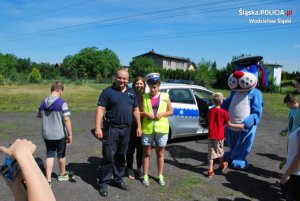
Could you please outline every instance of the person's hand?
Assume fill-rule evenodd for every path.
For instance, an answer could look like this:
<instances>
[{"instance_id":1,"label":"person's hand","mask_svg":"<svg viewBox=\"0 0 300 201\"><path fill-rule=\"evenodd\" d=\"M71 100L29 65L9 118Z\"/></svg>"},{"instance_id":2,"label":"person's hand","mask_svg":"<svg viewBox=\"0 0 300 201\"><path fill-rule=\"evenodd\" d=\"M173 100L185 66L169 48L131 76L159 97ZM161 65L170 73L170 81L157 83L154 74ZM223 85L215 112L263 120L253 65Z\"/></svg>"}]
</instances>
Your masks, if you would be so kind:
<instances>
[{"instance_id":1,"label":"person's hand","mask_svg":"<svg viewBox=\"0 0 300 201\"><path fill-rule=\"evenodd\" d=\"M101 129L95 129L95 135L98 139L102 139L103 137L103 133Z\"/></svg>"},{"instance_id":2,"label":"person's hand","mask_svg":"<svg viewBox=\"0 0 300 201\"><path fill-rule=\"evenodd\" d=\"M72 137L73 136L69 135L67 137L67 145L73 144L72 143Z\"/></svg>"},{"instance_id":3,"label":"person's hand","mask_svg":"<svg viewBox=\"0 0 300 201\"><path fill-rule=\"evenodd\" d=\"M285 129L281 131L280 134L282 136L287 136L288 132L288 129Z\"/></svg>"},{"instance_id":4,"label":"person's hand","mask_svg":"<svg viewBox=\"0 0 300 201\"><path fill-rule=\"evenodd\" d=\"M11 181L7 180L3 175L4 180L6 184L10 189L13 193L15 197L16 198L16 196L20 199L15 199L16 200L27 200L27 194L22 183L23 179L23 176L21 171L19 171L15 174L14 179L14 181Z\"/></svg>"},{"instance_id":5,"label":"person's hand","mask_svg":"<svg viewBox=\"0 0 300 201\"><path fill-rule=\"evenodd\" d=\"M290 177L288 174L288 176L285 174L284 174L281 179L280 182L282 184L286 184Z\"/></svg>"},{"instance_id":6,"label":"person's hand","mask_svg":"<svg viewBox=\"0 0 300 201\"><path fill-rule=\"evenodd\" d=\"M157 120L162 118L163 117L163 113L157 113L155 119L157 119Z\"/></svg>"},{"instance_id":7,"label":"person's hand","mask_svg":"<svg viewBox=\"0 0 300 201\"><path fill-rule=\"evenodd\" d=\"M138 127L136 131L137 135L137 137L141 137L142 136L142 132L141 128Z\"/></svg>"},{"instance_id":8,"label":"person's hand","mask_svg":"<svg viewBox=\"0 0 300 201\"><path fill-rule=\"evenodd\" d=\"M149 113L145 113L145 115L146 115L148 119L154 120L155 118L155 116L153 114Z\"/></svg>"},{"instance_id":9,"label":"person's hand","mask_svg":"<svg viewBox=\"0 0 300 201\"><path fill-rule=\"evenodd\" d=\"M240 124L240 129L244 129L245 125L244 124Z\"/></svg>"},{"instance_id":10,"label":"person's hand","mask_svg":"<svg viewBox=\"0 0 300 201\"><path fill-rule=\"evenodd\" d=\"M35 153L36 149L36 145L32 143L32 142L25 139L23 140L18 139L8 148L1 146L0 147L0 151L5 154L11 157L16 159L19 155L22 155L27 153L32 155Z\"/></svg>"}]
</instances>

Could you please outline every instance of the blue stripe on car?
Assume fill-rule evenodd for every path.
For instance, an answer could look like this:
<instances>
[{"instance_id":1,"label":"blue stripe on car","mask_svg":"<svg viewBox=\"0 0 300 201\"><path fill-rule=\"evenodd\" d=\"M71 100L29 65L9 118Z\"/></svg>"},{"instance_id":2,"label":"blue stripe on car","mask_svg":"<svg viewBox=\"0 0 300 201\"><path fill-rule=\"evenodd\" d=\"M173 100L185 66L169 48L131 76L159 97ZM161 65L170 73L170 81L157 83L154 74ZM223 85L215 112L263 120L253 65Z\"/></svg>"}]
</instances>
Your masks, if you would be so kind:
<instances>
[{"instance_id":1,"label":"blue stripe on car","mask_svg":"<svg viewBox=\"0 0 300 201\"><path fill-rule=\"evenodd\" d=\"M198 110L194 109L178 108L173 108L173 116L177 116L188 117L197 118L199 117L199 113Z\"/></svg>"}]
</instances>

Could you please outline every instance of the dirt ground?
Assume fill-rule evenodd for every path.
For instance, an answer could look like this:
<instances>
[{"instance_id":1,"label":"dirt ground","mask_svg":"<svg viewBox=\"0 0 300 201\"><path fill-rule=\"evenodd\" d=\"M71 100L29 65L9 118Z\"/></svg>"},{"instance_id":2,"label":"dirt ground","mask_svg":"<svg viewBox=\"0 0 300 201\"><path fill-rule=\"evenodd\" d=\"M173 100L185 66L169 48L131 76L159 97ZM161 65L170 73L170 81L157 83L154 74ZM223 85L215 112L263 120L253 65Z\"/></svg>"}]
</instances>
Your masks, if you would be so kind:
<instances>
[{"instance_id":1,"label":"dirt ground","mask_svg":"<svg viewBox=\"0 0 300 201\"><path fill-rule=\"evenodd\" d=\"M130 180L125 176L124 181L129 184L131 190L127 192L120 190L113 186L109 186L109 194L107 198L103 198L99 195L97 183L97 176L99 172L99 168L102 157L101 152L101 143L90 134L90 130L94 125L94 112L80 112L72 114L72 121L74 137L74 141L72 145L68 147L67 154L68 163L67 168L75 173L76 177L74 181L66 182L58 182L56 178L58 171L57 162L55 165L52 183L52 188L58 201L82 201L105 200L125 200L138 201L143 200L147 201L162 200L187 200L200 201L211 200L225 201L234 200L238 201L259 200L273 201L282 199L279 189L275 182L280 179L281 171L278 167L279 163L286 155L286 138L279 135L279 133L287 124L287 120L270 118L267 114L264 114L259 126L252 151L248 158L251 167L246 171L238 171L229 168L225 174L218 173L211 179L206 178L207 168L207 141L205 138L199 139L192 138L174 141L167 145L165 156L165 171L166 187L159 186L153 179L150 179L150 187L144 187L139 180ZM8 145L18 138L26 138L32 140L38 147L36 155L44 159L45 157L45 147L40 132L41 128L39 119L35 118L35 113L0 113L0 145ZM3 179L0 179L0 201L7 201L13 200L13 196L3 181ZM151 176L156 177L156 165L154 151L151 158L150 170Z\"/></svg>"}]
</instances>

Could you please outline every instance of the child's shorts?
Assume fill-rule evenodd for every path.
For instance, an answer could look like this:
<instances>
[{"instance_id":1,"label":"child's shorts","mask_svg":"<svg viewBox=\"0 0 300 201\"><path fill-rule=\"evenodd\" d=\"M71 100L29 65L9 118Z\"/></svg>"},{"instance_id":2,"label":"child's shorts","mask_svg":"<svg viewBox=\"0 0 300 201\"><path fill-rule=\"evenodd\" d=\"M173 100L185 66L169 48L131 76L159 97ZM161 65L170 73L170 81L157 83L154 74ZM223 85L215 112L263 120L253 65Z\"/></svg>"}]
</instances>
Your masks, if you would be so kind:
<instances>
[{"instance_id":1,"label":"child's shorts","mask_svg":"<svg viewBox=\"0 0 300 201\"><path fill-rule=\"evenodd\" d=\"M167 143L168 139L168 134L160 134L156 133L154 134L143 134L141 139L143 146L151 146L155 141L156 146L161 147L165 147Z\"/></svg>"},{"instance_id":2,"label":"child's shorts","mask_svg":"<svg viewBox=\"0 0 300 201\"><path fill-rule=\"evenodd\" d=\"M46 152L47 158L56 158L54 157L63 158L65 157L66 147L66 138L62 138L64 139L56 140L48 140L44 139L46 147Z\"/></svg>"},{"instance_id":3,"label":"child's shorts","mask_svg":"<svg viewBox=\"0 0 300 201\"><path fill-rule=\"evenodd\" d=\"M224 140L216 140L208 139L208 159L210 160L218 158L223 157L224 153Z\"/></svg>"}]
</instances>

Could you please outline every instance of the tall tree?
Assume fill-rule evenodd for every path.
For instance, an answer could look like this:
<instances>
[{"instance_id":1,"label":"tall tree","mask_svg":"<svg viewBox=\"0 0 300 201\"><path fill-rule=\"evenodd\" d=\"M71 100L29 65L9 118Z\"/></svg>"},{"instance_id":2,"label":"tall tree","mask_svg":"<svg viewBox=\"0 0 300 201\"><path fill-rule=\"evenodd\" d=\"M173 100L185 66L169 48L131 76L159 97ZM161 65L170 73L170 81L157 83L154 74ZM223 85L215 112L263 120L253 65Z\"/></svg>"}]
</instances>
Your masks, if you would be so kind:
<instances>
[{"instance_id":1,"label":"tall tree","mask_svg":"<svg viewBox=\"0 0 300 201\"><path fill-rule=\"evenodd\" d=\"M214 69L212 67L212 62L208 61L205 61L203 58L202 61L198 63L197 68L195 73L195 77L194 79L195 83L206 87L211 87L215 84L216 80L216 73Z\"/></svg>"},{"instance_id":2,"label":"tall tree","mask_svg":"<svg viewBox=\"0 0 300 201\"><path fill-rule=\"evenodd\" d=\"M117 69L121 67L118 57L112 50L108 49L100 50L96 47L83 48L79 53L78 53L73 56L67 56L64 60L61 69L64 75L68 77L72 77L74 79L83 79L90 78L95 79L99 73L102 78L110 78Z\"/></svg>"},{"instance_id":3,"label":"tall tree","mask_svg":"<svg viewBox=\"0 0 300 201\"><path fill-rule=\"evenodd\" d=\"M159 72L163 70L158 66L156 64L154 60L150 58L146 57L139 57L134 59L130 62L130 63L129 69L130 77L135 78L133 77L140 76L144 76L149 73L155 72Z\"/></svg>"}]
</instances>

